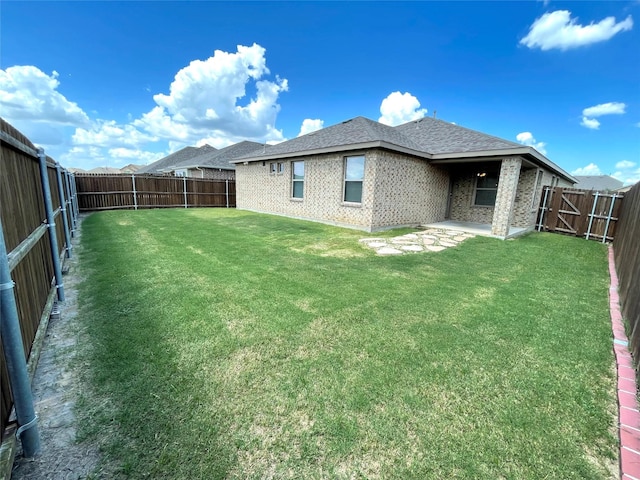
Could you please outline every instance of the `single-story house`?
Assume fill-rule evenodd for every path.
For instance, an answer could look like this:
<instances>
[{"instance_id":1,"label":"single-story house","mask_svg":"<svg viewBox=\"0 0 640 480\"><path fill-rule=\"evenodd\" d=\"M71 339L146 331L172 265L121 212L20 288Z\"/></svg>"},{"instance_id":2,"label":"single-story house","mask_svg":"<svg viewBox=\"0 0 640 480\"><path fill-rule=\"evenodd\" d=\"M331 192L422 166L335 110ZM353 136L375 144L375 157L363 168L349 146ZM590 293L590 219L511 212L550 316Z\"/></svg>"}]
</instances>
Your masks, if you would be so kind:
<instances>
[{"instance_id":1,"label":"single-story house","mask_svg":"<svg viewBox=\"0 0 640 480\"><path fill-rule=\"evenodd\" d=\"M609 191L616 191L623 187L623 182L615 178L608 175L594 175L592 176L574 176L577 181L573 188L586 190Z\"/></svg>"},{"instance_id":2,"label":"single-story house","mask_svg":"<svg viewBox=\"0 0 640 480\"><path fill-rule=\"evenodd\" d=\"M505 140L434 118L426 118L391 127L360 116L276 145L268 146L232 161L236 166L237 209L282 215L360 229L370 232L394 227L430 224L447 220L491 225L491 234L503 238L509 237L511 226L526 231L534 226L543 185L573 185L575 179L533 148Z\"/></svg>"},{"instance_id":3,"label":"single-story house","mask_svg":"<svg viewBox=\"0 0 640 480\"><path fill-rule=\"evenodd\" d=\"M209 145L205 145L198 147L187 146L169 155L138 169L136 173L141 174L166 174L165 169L174 165L203 154L217 151L217 149Z\"/></svg>"},{"instance_id":4,"label":"single-story house","mask_svg":"<svg viewBox=\"0 0 640 480\"><path fill-rule=\"evenodd\" d=\"M264 144L248 141L243 141L218 150L211 150L199 155L190 158L170 166L164 167L161 171L179 176L225 180L235 180L235 165L229 162L233 159L265 148Z\"/></svg>"}]
</instances>

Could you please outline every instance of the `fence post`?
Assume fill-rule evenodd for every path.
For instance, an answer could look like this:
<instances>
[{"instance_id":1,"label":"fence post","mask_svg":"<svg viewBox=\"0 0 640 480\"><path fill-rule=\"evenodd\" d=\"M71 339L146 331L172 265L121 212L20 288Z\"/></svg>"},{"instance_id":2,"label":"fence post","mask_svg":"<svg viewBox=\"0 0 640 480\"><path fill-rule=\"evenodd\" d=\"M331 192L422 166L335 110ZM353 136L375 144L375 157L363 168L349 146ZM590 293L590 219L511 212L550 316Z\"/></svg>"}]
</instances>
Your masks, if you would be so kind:
<instances>
[{"instance_id":1,"label":"fence post","mask_svg":"<svg viewBox=\"0 0 640 480\"><path fill-rule=\"evenodd\" d=\"M225 184L226 202L226 208L229 208L229 179L225 180Z\"/></svg>"},{"instance_id":2,"label":"fence post","mask_svg":"<svg viewBox=\"0 0 640 480\"><path fill-rule=\"evenodd\" d=\"M79 215L79 206L77 196L77 191L75 178L75 174L71 174L72 182L72 188L73 194L72 198L73 202L76 220Z\"/></svg>"},{"instance_id":3,"label":"fence post","mask_svg":"<svg viewBox=\"0 0 640 480\"><path fill-rule=\"evenodd\" d=\"M62 215L64 231L66 247L66 257L71 259L72 255L72 247L70 237L69 229L69 225L67 217L67 208L63 185L60 165L56 162L56 175L59 194L59 199L62 211Z\"/></svg>"},{"instance_id":4,"label":"fence post","mask_svg":"<svg viewBox=\"0 0 640 480\"><path fill-rule=\"evenodd\" d=\"M52 205L51 194L48 175L46 156L43 148L38 148L38 155L40 166L41 180L43 191L43 198L45 206L52 258L56 283L57 295L59 301L64 301L65 297L59 256L57 237L55 229L55 222Z\"/></svg>"},{"instance_id":5,"label":"fence post","mask_svg":"<svg viewBox=\"0 0 640 480\"><path fill-rule=\"evenodd\" d=\"M606 243L606 240L609 226L612 215L615 202L617 195L613 193L612 197L611 204L609 212L606 223L602 241L603 244Z\"/></svg>"},{"instance_id":6,"label":"fence post","mask_svg":"<svg viewBox=\"0 0 640 480\"><path fill-rule=\"evenodd\" d=\"M134 210L136 210L138 209L137 204L137 196L135 180L135 176L136 175L132 174L132 182L133 194L134 206Z\"/></svg>"},{"instance_id":7,"label":"fence post","mask_svg":"<svg viewBox=\"0 0 640 480\"><path fill-rule=\"evenodd\" d=\"M73 191L71 187L71 174L67 172L65 174L65 180L67 188L68 196L67 203L67 207L70 214L71 220L71 233L72 237L75 236L76 224L76 219L75 210L73 204Z\"/></svg>"},{"instance_id":8,"label":"fence post","mask_svg":"<svg viewBox=\"0 0 640 480\"><path fill-rule=\"evenodd\" d=\"M187 191L186 176L183 176L183 183L184 201L184 208L187 208Z\"/></svg>"},{"instance_id":9,"label":"fence post","mask_svg":"<svg viewBox=\"0 0 640 480\"><path fill-rule=\"evenodd\" d=\"M13 290L14 286L10 273L2 224L0 218L0 322L1 340L7 367L14 404L19 427L15 435L21 440L24 456L30 458L36 455L40 450L40 435L34 408L30 382L28 374L16 303Z\"/></svg>"},{"instance_id":10,"label":"fence post","mask_svg":"<svg viewBox=\"0 0 640 480\"><path fill-rule=\"evenodd\" d=\"M542 210L540 217L538 228L539 233L542 229L543 224L544 220L544 216L546 211L546 206L548 195L550 188L551 187L545 187L545 192L543 201Z\"/></svg>"},{"instance_id":11,"label":"fence post","mask_svg":"<svg viewBox=\"0 0 640 480\"><path fill-rule=\"evenodd\" d=\"M594 216L595 216L595 211L597 204L599 192L597 190L595 193L595 197L593 203L592 211L590 216L589 223L586 235L586 239L589 240L592 225Z\"/></svg>"}]
</instances>

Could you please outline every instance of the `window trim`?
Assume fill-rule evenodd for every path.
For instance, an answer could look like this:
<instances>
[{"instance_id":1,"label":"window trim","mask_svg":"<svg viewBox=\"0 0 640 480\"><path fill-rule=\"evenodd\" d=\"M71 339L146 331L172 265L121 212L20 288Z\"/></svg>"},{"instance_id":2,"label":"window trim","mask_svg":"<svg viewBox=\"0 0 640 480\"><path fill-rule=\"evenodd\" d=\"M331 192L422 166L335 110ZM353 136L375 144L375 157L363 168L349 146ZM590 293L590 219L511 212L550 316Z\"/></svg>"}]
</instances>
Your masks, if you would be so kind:
<instances>
[{"instance_id":1,"label":"window trim","mask_svg":"<svg viewBox=\"0 0 640 480\"><path fill-rule=\"evenodd\" d=\"M366 165L366 155L362 154L358 155L351 155L343 157L343 170L342 193L342 200L343 204L355 206L362 205L362 201L364 190L364 181ZM349 159L353 159L355 158L362 158L363 163L362 178L354 180L347 180L347 164ZM346 200L347 182L354 183L358 182L361 184L360 201L356 202Z\"/></svg>"},{"instance_id":2,"label":"window trim","mask_svg":"<svg viewBox=\"0 0 640 480\"><path fill-rule=\"evenodd\" d=\"M500 176L500 172L501 171L497 170L488 169L483 171L476 171L474 178L474 188L472 200L472 207L489 208L495 208L495 199L493 204L489 205L477 204L477 195L478 191L496 191L496 201L497 199L497 193L499 185ZM478 179L483 176L492 175L497 173L497 178L498 182L495 188L478 187Z\"/></svg>"},{"instance_id":3,"label":"window trim","mask_svg":"<svg viewBox=\"0 0 640 480\"><path fill-rule=\"evenodd\" d=\"M304 199L305 168L304 161L291 161L291 180L290 199L300 201ZM302 178L298 179L294 178L295 176L295 164L302 164L303 171L302 174ZM294 186L296 182L300 182L302 185L302 189L301 196L294 196Z\"/></svg>"}]
</instances>

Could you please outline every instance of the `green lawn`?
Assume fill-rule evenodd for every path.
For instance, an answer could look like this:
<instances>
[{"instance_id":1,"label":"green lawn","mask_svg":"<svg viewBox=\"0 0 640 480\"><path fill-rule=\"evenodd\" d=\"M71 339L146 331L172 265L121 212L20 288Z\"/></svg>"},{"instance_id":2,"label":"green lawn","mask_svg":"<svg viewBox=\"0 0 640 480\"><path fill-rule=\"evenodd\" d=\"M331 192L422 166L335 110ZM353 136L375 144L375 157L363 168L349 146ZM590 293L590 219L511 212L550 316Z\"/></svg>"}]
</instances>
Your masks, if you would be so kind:
<instances>
[{"instance_id":1,"label":"green lawn","mask_svg":"<svg viewBox=\"0 0 640 480\"><path fill-rule=\"evenodd\" d=\"M445 251L380 258L357 242L365 233L302 221L225 209L102 212L88 217L83 224L81 263L86 278L79 293L87 347L81 354L91 386L81 405L81 438L101 442L106 460L116 465L122 478L244 478L589 479L612 478L617 468L612 340L608 313L606 248L600 244L552 234L533 234L511 242L477 237Z\"/></svg>"}]
</instances>

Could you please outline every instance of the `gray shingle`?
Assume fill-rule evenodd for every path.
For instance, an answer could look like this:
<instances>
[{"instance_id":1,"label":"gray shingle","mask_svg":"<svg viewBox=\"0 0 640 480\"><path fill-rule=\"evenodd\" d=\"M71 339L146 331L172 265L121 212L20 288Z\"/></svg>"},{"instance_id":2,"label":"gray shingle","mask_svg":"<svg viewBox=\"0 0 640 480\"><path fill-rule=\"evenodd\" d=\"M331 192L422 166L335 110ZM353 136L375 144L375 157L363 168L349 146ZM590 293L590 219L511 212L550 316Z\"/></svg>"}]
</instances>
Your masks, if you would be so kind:
<instances>
[{"instance_id":1,"label":"gray shingle","mask_svg":"<svg viewBox=\"0 0 640 480\"><path fill-rule=\"evenodd\" d=\"M458 153L522 148L523 145L459 126L439 119L425 117L420 120L409 122L393 128L420 145L422 150L431 154Z\"/></svg>"},{"instance_id":2,"label":"gray shingle","mask_svg":"<svg viewBox=\"0 0 640 480\"><path fill-rule=\"evenodd\" d=\"M623 186L623 182L607 175L601 175L597 176L575 176L575 179L579 182L573 186L573 188L589 190L610 191L617 190Z\"/></svg>"},{"instance_id":3,"label":"gray shingle","mask_svg":"<svg viewBox=\"0 0 640 480\"><path fill-rule=\"evenodd\" d=\"M187 159L172 166L177 168L182 167L197 167L214 168L231 170L235 170L235 165L228 162L238 157L245 155L264 149L264 145L256 142L247 141L243 141L218 150L210 151L192 158Z\"/></svg>"},{"instance_id":4,"label":"gray shingle","mask_svg":"<svg viewBox=\"0 0 640 480\"><path fill-rule=\"evenodd\" d=\"M189 146L175 152L139 169L136 173L162 173L162 170L189 159L212 151L216 151L218 150L209 145L204 145L198 148Z\"/></svg>"}]
</instances>

